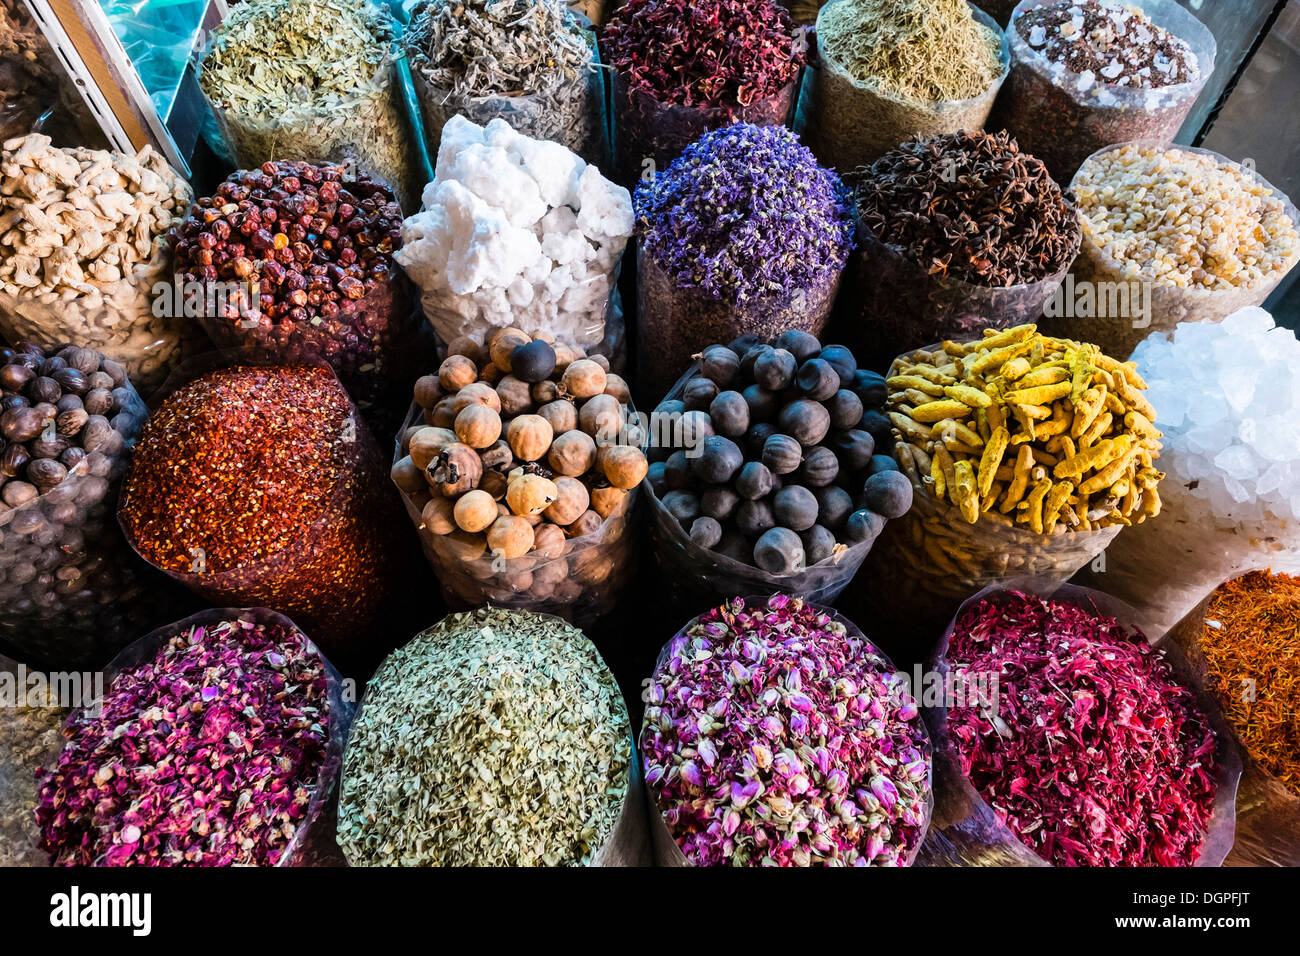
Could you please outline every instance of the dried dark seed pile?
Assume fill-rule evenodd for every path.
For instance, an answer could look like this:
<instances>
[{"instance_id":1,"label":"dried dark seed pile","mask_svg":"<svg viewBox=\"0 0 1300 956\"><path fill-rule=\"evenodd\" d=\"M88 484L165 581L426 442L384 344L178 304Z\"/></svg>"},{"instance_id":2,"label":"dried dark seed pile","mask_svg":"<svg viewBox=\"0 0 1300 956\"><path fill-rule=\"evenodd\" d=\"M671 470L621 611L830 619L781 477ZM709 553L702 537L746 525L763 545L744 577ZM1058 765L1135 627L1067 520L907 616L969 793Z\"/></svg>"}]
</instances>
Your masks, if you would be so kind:
<instances>
[{"instance_id":1,"label":"dried dark seed pile","mask_svg":"<svg viewBox=\"0 0 1300 956\"><path fill-rule=\"evenodd\" d=\"M905 143L850 176L861 223L879 240L896 248L907 258L926 267L928 271L980 286L1005 287L1043 279L1062 271L1078 254L1080 235L1078 215L1043 163L1022 151L1007 133L960 132Z\"/></svg>"}]
</instances>

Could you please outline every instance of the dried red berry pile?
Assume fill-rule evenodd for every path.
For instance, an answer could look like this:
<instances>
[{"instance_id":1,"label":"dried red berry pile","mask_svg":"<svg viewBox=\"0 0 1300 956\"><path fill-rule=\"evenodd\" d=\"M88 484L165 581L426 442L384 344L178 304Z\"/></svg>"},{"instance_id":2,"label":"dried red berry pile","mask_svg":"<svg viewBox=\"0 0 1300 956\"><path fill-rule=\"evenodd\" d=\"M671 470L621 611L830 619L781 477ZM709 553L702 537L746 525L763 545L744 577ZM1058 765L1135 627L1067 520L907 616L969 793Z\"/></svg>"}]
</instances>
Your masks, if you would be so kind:
<instances>
[{"instance_id":1,"label":"dried red berry pile","mask_svg":"<svg viewBox=\"0 0 1300 956\"><path fill-rule=\"evenodd\" d=\"M83 710L63 730L68 742L40 788L36 818L42 833L42 846L59 866L276 865L306 819L326 755L331 717L325 663L301 632L291 626L239 620L186 628L167 640L151 658L118 674L104 696L101 711Z\"/></svg>"},{"instance_id":2,"label":"dried red berry pile","mask_svg":"<svg viewBox=\"0 0 1300 956\"><path fill-rule=\"evenodd\" d=\"M383 529L395 527L396 506L387 496L386 470L376 447L334 374L320 367L236 367L207 374L174 393L146 423L123 488L118 512L128 539L144 559L176 577L218 606L266 606L290 615L330 652L372 620L390 590L394 557Z\"/></svg>"},{"instance_id":3,"label":"dried red berry pile","mask_svg":"<svg viewBox=\"0 0 1300 956\"><path fill-rule=\"evenodd\" d=\"M999 675L999 702L993 714L973 705L949 709L948 730L966 777L1024 844L1054 864L1100 866L1187 866L1198 860L1215 799L1216 735L1189 690L1177 683L1166 659L1137 632L1130 633L1114 618L1097 616L1084 608L1011 591L996 600L985 600L967 609L956 625L947 657L958 673Z\"/></svg>"}]
</instances>

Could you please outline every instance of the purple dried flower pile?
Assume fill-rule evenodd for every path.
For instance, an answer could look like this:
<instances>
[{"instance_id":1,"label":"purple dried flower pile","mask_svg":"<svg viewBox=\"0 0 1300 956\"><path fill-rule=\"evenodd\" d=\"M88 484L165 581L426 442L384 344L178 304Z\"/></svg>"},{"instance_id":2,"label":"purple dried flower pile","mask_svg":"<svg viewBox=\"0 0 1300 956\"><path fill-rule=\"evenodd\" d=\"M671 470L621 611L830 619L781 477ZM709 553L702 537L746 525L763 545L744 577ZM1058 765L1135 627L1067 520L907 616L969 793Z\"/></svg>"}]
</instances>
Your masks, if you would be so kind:
<instances>
[{"instance_id":1,"label":"purple dried flower pile","mask_svg":"<svg viewBox=\"0 0 1300 956\"><path fill-rule=\"evenodd\" d=\"M1177 683L1164 654L1150 646L1139 632L1128 633L1116 619L1097 615L1078 606L1011 591L1003 601L984 600L968 608L955 626L948 655L966 673L999 674L999 709L993 716L972 705L949 710L948 725L964 774L1024 844L1054 864L1098 866L1186 866L1198 859L1215 801L1216 735L1189 690Z\"/></svg>"},{"instance_id":2,"label":"purple dried flower pile","mask_svg":"<svg viewBox=\"0 0 1300 956\"><path fill-rule=\"evenodd\" d=\"M120 672L106 691L100 714L85 709L74 716L63 732L69 741L40 787L37 818L44 846L57 866L276 865L305 819L329 741L327 665L299 630L286 626L239 620L189 628L167 640L154 658Z\"/></svg>"},{"instance_id":3,"label":"purple dried flower pile","mask_svg":"<svg viewBox=\"0 0 1300 956\"><path fill-rule=\"evenodd\" d=\"M650 683L641 744L646 780L669 830L689 862L698 865L903 865L923 838L929 811L930 761L928 737L904 678L861 634L824 611L795 598L778 595L750 608L739 598L702 615L671 643L666 661Z\"/></svg>"},{"instance_id":4,"label":"purple dried flower pile","mask_svg":"<svg viewBox=\"0 0 1300 956\"><path fill-rule=\"evenodd\" d=\"M704 134L661 174L638 186L635 197L639 236L646 252L683 287L697 288L712 299L735 303L782 296L820 286L841 270L854 243L854 215L846 188L835 173L820 166L813 155L787 128L740 123Z\"/></svg>"}]
</instances>

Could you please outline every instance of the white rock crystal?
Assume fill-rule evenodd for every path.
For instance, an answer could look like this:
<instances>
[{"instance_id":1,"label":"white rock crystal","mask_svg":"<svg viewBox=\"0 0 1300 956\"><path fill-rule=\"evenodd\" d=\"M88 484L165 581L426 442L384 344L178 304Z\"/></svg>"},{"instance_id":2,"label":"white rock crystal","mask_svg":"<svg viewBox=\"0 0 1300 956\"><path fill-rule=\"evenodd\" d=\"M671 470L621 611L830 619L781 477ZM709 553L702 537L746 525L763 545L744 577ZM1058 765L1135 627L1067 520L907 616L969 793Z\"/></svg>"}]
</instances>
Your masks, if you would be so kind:
<instances>
[{"instance_id":1,"label":"white rock crystal","mask_svg":"<svg viewBox=\"0 0 1300 956\"><path fill-rule=\"evenodd\" d=\"M499 118L482 127L456 115L444 127L433 180L423 189L423 209L403 222L403 246L394 256L421 291L425 313L444 342L467 335L482 343L497 327L515 326L531 334L546 330L566 344L588 347L602 341L606 306L614 281L614 272L633 229L634 217L629 191L614 184L563 145L524 137Z\"/></svg>"}]
</instances>

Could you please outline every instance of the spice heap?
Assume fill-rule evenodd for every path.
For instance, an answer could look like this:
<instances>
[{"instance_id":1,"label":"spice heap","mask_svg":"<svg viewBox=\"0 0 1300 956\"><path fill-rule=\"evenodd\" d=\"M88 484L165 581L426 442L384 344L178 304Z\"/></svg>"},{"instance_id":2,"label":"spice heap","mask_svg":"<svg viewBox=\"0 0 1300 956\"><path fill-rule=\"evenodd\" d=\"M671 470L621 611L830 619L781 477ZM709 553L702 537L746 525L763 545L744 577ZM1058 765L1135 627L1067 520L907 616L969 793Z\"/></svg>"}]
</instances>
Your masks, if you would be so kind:
<instances>
[{"instance_id":1,"label":"spice heap","mask_svg":"<svg viewBox=\"0 0 1300 956\"><path fill-rule=\"evenodd\" d=\"M231 163L248 168L279 158L325 163L348 160L392 187L407 206L414 197L406 193L411 162L408 134L391 75L393 27L390 15L362 0L252 0L236 5L219 25L199 68L199 84L214 109Z\"/></svg>"},{"instance_id":2,"label":"spice heap","mask_svg":"<svg viewBox=\"0 0 1300 956\"><path fill-rule=\"evenodd\" d=\"M1121 87L1154 88L1190 82L1199 76L1198 60L1188 44L1156 24L1138 7L1113 0L1063 0L1059 2L1027 9L1015 20L1014 27L1030 48L1054 65L1077 75L1074 84L1081 93L1096 84L1109 84Z\"/></svg>"},{"instance_id":3,"label":"spice heap","mask_svg":"<svg viewBox=\"0 0 1300 956\"><path fill-rule=\"evenodd\" d=\"M205 311L203 321L216 343L250 359L302 364L325 359L366 408L379 404L399 362L412 307L408 285L393 261L393 251L401 247L401 212L390 190L366 176L349 174L343 167L295 162L266 162L258 169L237 171L218 186L215 196L200 198L179 230L175 243L176 268L186 282L246 282L246 295Z\"/></svg>"},{"instance_id":4,"label":"spice heap","mask_svg":"<svg viewBox=\"0 0 1300 956\"><path fill-rule=\"evenodd\" d=\"M1256 570L1219 586L1210 600L1199 642L1207 663L1207 685L1220 702L1226 716L1251 758L1295 793L1300 796L1300 688L1295 681L1300 669L1300 578Z\"/></svg>"},{"instance_id":5,"label":"spice heap","mask_svg":"<svg viewBox=\"0 0 1300 956\"><path fill-rule=\"evenodd\" d=\"M855 628L800 599L778 595L749 608L740 597L701 615L671 642L662 665L650 682L640 746L647 782L668 829L689 862L696 865L861 866L907 865L921 841L929 818L930 762L928 737L904 678Z\"/></svg>"},{"instance_id":6,"label":"spice heap","mask_svg":"<svg viewBox=\"0 0 1300 956\"><path fill-rule=\"evenodd\" d=\"M148 411L128 383L123 366L92 350L67 346L52 354L26 342L15 349L0 348L0 560L0 633L31 662L97 664L137 633L138 626L155 624L154 582L142 582L112 516L126 459Z\"/></svg>"},{"instance_id":7,"label":"spice heap","mask_svg":"<svg viewBox=\"0 0 1300 956\"><path fill-rule=\"evenodd\" d=\"M520 594L530 602L573 603L586 591L612 587L621 579L629 557L624 532L634 493L648 470L639 432L628 421L629 387L602 356L587 358L568 346L506 327L493 335L485 348L466 338L457 341L435 375L423 376L415 385L415 401L424 419L406 430L391 476L404 495L444 587L470 603L508 603Z\"/></svg>"},{"instance_id":8,"label":"spice heap","mask_svg":"<svg viewBox=\"0 0 1300 956\"><path fill-rule=\"evenodd\" d=\"M1038 281L1062 272L1079 252L1079 218L1042 162L1021 151L1005 131L993 134L978 131L946 134L902 144L851 177L860 222L877 238L932 274L980 286L1006 287Z\"/></svg>"},{"instance_id":9,"label":"spice heap","mask_svg":"<svg viewBox=\"0 0 1300 956\"><path fill-rule=\"evenodd\" d=\"M972 705L949 709L947 728L964 774L996 813L1026 846L1057 866L1188 866L1198 859L1216 798L1216 735L1189 690L1178 684L1163 653L1152 648L1138 632L1129 633L1115 618L1098 616L1078 606L1009 591L998 600L983 600L968 608L955 625L947 655L958 675L997 674L1000 688L996 714Z\"/></svg>"},{"instance_id":10,"label":"spice heap","mask_svg":"<svg viewBox=\"0 0 1300 956\"><path fill-rule=\"evenodd\" d=\"M37 122L50 105L52 92L58 89L61 75L56 57L23 0L0 0L0 142L26 134Z\"/></svg>"},{"instance_id":11,"label":"spice heap","mask_svg":"<svg viewBox=\"0 0 1300 956\"><path fill-rule=\"evenodd\" d=\"M655 410L663 422L678 422L671 455L650 467L650 482L663 507L695 545L773 574L796 573L820 564L840 562L851 545L870 544L890 518L902 516L912 504L912 487L888 455L877 455L868 414L878 419L886 397L883 377L858 368L852 352L840 345L823 346L809 333L788 330L766 345L752 338L729 346L713 345L701 352L697 373Z\"/></svg>"},{"instance_id":12,"label":"spice heap","mask_svg":"<svg viewBox=\"0 0 1300 956\"><path fill-rule=\"evenodd\" d=\"M1142 393L1148 388L1132 363L1119 363L1090 345L1043 336L1027 324L965 343L946 342L933 352L916 351L896 361L887 380L891 421L895 428L895 455L920 491L937 500L946 499L969 525L982 521L1023 526L1035 534L1078 532L1139 523L1160 513L1158 483L1163 476L1153 465L1161 450L1153 405Z\"/></svg>"},{"instance_id":13,"label":"spice heap","mask_svg":"<svg viewBox=\"0 0 1300 956\"><path fill-rule=\"evenodd\" d=\"M1118 263L1122 280L1144 280L1186 288L1216 290L1268 287L1282 278L1300 258L1300 234L1287 211L1287 202L1248 170L1208 154L1127 144L1088 159L1072 182L1083 220L1084 235L1103 255Z\"/></svg>"},{"instance_id":14,"label":"spice heap","mask_svg":"<svg viewBox=\"0 0 1300 956\"><path fill-rule=\"evenodd\" d=\"M830 5L818 23L818 51L836 61L855 79L882 94L905 101L921 104L974 98L989 88L1001 73L1001 40L996 32L976 21L966 0L843 0Z\"/></svg>"},{"instance_id":15,"label":"spice heap","mask_svg":"<svg viewBox=\"0 0 1300 956\"><path fill-rule=\"evenodd\" d=\"M313 367L236 367L208 373L172 394L146 423L123 487L118 513L128 539L142 557L218 604L270 607L294 616L327 650L357 639L389 594L394 557L384 538L391 525L379 453L341 386L328 369Z\"/></svg>"},{"instance_id":16,"label":"spice heap","mask_svg":"<svg viewBox=\"0 0 1300 956\"><path fill-rule=\"evenodd\" d=\"M0 867L37 866L45 863L39 848L39 829L36 825L37 789L35 774L41 764L54 758L62 748L61 727L67 712L58 706L56 694L47 681L31 687L19 681L20 665L0 656L0 686L7 684L7 690L14 695L0 710Z\"/></svg>"},{"instance_id":17,"label":"spice heap","mask_svg":"<svg viewBox=\"0 0 1300 956\"><path fill-rule=\"evenodd\" d=\"M34 134L6 142L0 161L0 330L10 341L30 340L55 349L71 341L99 350L125 364L141 389L159 384L180 354L191 324L185 319L154 315L153 285L166 279L167 233L183 217L193 196L188 182L147 145L136 156L99 150L55 148L47 136Z\"/></svg>"},{"instance_id":18,"label":"spice heap","mask_svg":"<svg viewBox=\"0 0 1300 956\"><path fill-rule=\"evenodd\" d=\"M352 865L453 866L589 865L614 834L628 796L631 748L629 716L616 682L593 645L574 627L549 616L489 608L449 616L388 657L370 681L346 750L339 808L338 842Z\"/></svg>"},{"instance_id":19,"label":"spice heap","mask_svg":"<svg viewBox=\"0 0 1300 956\"><path fill-rule=\"evenodd\" d=\"M260 624L240 618L207 626L189 626L164 641L154 656L117 674L98 708L77 712L63 732L69 741L41 786L37 819L42 831L42 846L59 866L179 866L277 865L310 820L313 802L318 799L331 722L326 664L300 631L287 624Z\"/></svg>"},{"instance_id":20,"label":"spice heap","mask_svg":"<svg viewBox=\"0 0 1300 956\"><path fill-rule=\"evenodd\" d=\"M616 8L602 29L601 45L606 61L633 91L641 91L661 103L692 107L745 107L774 96L795 79L806 58L801 47L795 44L788 10L771 0L629 0Z\"/></svg>"},{"instance_id":21,"label":"spice heap","mask_svg":"<svg viewBox=\"0 0 1300 956\"><path fill-rule=\"evenodd\" d=\"M422 290L425 313L444 342L467 336L482 344L497 328L514 327L531 334L546 332L567 345L589 347L603 340L605 313L617 266L634 224L629 193L605 179L598 170L561 145L521 136L498 118L483 128L457 115L444 126L434 181L424 190L424 210L404 221L397 260Z\"/></svg>"}]
</instances>

